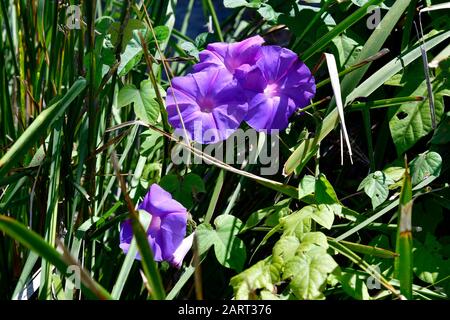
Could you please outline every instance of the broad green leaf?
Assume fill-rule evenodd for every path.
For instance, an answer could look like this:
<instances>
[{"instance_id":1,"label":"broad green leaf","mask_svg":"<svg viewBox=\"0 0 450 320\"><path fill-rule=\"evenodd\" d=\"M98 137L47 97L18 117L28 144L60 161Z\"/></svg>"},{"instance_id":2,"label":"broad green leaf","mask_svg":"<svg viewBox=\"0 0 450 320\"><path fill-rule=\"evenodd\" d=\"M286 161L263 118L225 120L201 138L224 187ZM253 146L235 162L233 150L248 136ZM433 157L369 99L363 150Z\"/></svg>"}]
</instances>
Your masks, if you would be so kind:
<instances>
[{"instance_id":1,"label":"broad green leaf","mask_svg":"<svg viewBox=\"0 0 450 320\"><path fill-rule=\"evenodd\" d=\"M216 227L215 231L211 226L204 224L198 227L196 232L199 244L199 250L202 254L208 245L213 244L216 257L219 262L225 267L233 269L237 271L241 271L244 265L246 258L246 249L243 241L236 236L242 228L242 223L239 219L229 215L222 215L217 217L214 223Z\"/></svg>"},{"instance_id":2,"label":"broad green leaf","mask_svg":"<svg viewBox=\"0 0 450 320\"><path fill-rule=\"evenodd\" d=\"M330 205L321 204L317 205L313 205L305 207L306 209L309 213L311 218L317 222L319 224L324 227L328 229L331 229L334 220L334 216L336 212L341 212L341 206L337 205Z\"/></svg>"},{"instance_id":3,"label":"broad green leaf","mask_svg":"<svg viewBox=\"0 0 450 320\"><path fill-rule=\"evenodd\" d=\"M280 223L284 231L284 234L289 235L295 234L300 240L304 233L309 232L311 227L311 223L310 219L312 219L325 228L330 229L333 223L334 219L334 215L340 213L342 208L340 205L332 204L334 205L319 204L321 205L309 205L304 207L300 210L280 220Z\"/></svg>"},{"instance_id":4,"label":"broad green leaf","mask_svg":"<svg viewBox=\"0 0 450 320\"><path fill-rule=\"evenodd\" d=\"M200 256L207 252L211 246L213 246L217 238L215 231L211 225L203 223L198 226L195 231L196 233L198 248L198 252L199 256Z\"/></svg>"},{"instance_id":5,"label":"broad green leaf","mask_svg":"<svg viewBox=\"0 0 450 320\"><path fill-rule=\"evenodd\" d=\"M140 29L144 29L145 27L144 23L139 20L135 19L129 19L129 20L126 26L123 30L122 45L122 53L124 52L128 44L132 38L133 36L133 31L136 30ZM109 31L111 35L111 41L114 46L117 46L119 41L119 34L121 26L120 22L116 22L111 24Z\"/></svg>"},{"instance_id":6,"label":"broad green leaf","mask_svg":"<svg viewBox=\"0 0 450 320\"><path fill-rule=\"evenodd\" d=\"M229 215L223 215L216 218L215 223L218 241L215 242L214 249L219 262L223 265L238 271L242 270L246 259L246 249L243 241L237 237L237 235L242 227L242 223L239 219Z\"/></svg>"},{"instance_id":7,"label":"broad green leaf","mask_svg":"<svg viewBox=\"0 0 450 320\"><path fill-rule=\"evenodd\" d=\"M292 279L289 286L297 298L304 300L323 299L324 297L322 292L326 283L327 276L338 266L332 257L328 254L324 248L316 247L307 252L294 257L289 261L287 263L283 275L283 280Z\"/></svg>"},{"instance_id":8,"label":"broad green leaf","mask_svg":"<svg viewBox=\"0 0 450 320\"><path fill-rule=\"evenodd\" d=\"M283 230L283 235L294 235L300 239L303 234L309 232L311 229L311 219L305 212L300 210L295 212L288 216L280 220L280 224Z\"/></svg>"},{"instance_id":9,"label":"broad green leaf","mask_svg":"<svg viewBox=\"0 0 450 320\"><path fill-rule=\"evenodd\" d=\"M353 270L352 271L342 272L338 277L339 281L342 285L342 289L348 294L355 299L360 300L370 300L370 296L368 292L368 289L366 285L366 279L358 276L357 272Z\"/></svg>"},{"instance_id":10,"label":"broad green leaf","mask_svg":"<svg viewBox=\"0 0 450 320\"><path fill-rule=\"evenodd\" d=\"M395 182L389 176L385 175L385 173L381 171L377 171L370 174L359 184L358 191L364 189L364 191L371 199L373 209L374 209L384 202L388 198L389 190L388 186Z\"/></svg>"},{"instance_id":11,"label":"broad green leaf","mask_svg":"<svg viewBox=\"0 0 450 320\"><path fill-rule=\"evenodd\" d=\"M441 243L439 243L434 235L428 233L423 244L415 239L414 243L413 258L414 264L413 271L423 281L430 284L434 284L448 277L447 281L450 282L450 260L444 259L440 253L442 249ZM441 281L440 286L445 285Z\"/></svg>"},{"instance_id":12,"label":"broad green leaf","mask_svg":"<svg viewBox=\"0 0 450 320\"><path fill-rule=\"evenodd\" d=\"M295 171L296 174L300 173L303 168L316 153L319 147L316 139L311 138L303 140L300 144L291 155L286 162L284 166L283 173L285 175L290 175Z\"/></svg>"},{"instance_id":13,"label":"broad green leaf","mask_svg":"<svg viewBox=\"0 0 450 320\"><path fill-rule=\"evenodd\" d=\"M198 193L202 193L206 191L204 183L200 176L193 173L188 174L180 177L174 174L166 175L162 178L160 182L160 186L173 195L173 197L187 208L191 208L193 204L193 199Z\"/></svg>"},{"instance_id":14,"label":"broad green leaf","mask_svg":"<svg viewBox=\"0 0 450 320\"><path fill-rule=\"evenodd\" d=\"M271 292L275 291L275 286L273 285L271 273L271 265L267 260L260 261L251 267L239 274L230 279L230 283L234 290L236 300L247 300L251 299L253 300L256 298L257 290L263 289L267 290Z\"/></svg>"},{"instance_id":15,"label":"broad green leaf","mask_svg":"<svg viewBox=\"0 0 450 320\"><path fill-rule=\"evenodd\" d=\"M133 85L127 85L123 87L120 91L118 95L118 106L123 107L133 103L136 116L141 120L148 123L152 124L156 124L160 113L159 105L157 101L155 100L156 96L154 89L150 80L145 80L141 82L140 90Z\"/></svg>"},{"instance_id":16,"label":"broad green leaf","mask_svg":"<svg viewBox=\"0 0 450 320\"><path fill-rule=\"evenodd\" d=\"M143 54L143 50L139 43L133 39L126 47L124 51L121 55L121 59L120 64L118 68L118 73L120 77L127 75L132 69L135 66L141 61Z\"/></svg>"},{"instance_id":17,"label":"broad green leaf","mask_svg":"<svg viewBox=\"0 0 450 320\"><path fill-rule=\"evenodd\" d=\"M271 22L276 23L278 18L280 15L280 13L277 13L274 9L273 7L268 4L262 4L262 6L257 10L258 12L264 20Z\"/></svg>"},{"instance_id":18,"label":"broad green leaf","mask_svg":"<svg viewBox=\"0 0 450 320\"><path fill-rule=\"evenodd\" d=\"M450 142L450 112L447 112L444 116L436 130L432 138L431 142L434 144L445 144Z\"/></svg>"},{"instance_id":19,"label":"broad green leaf","mask_svg":"<svg viewBox=\"0 0 450 320\"><path fill-rule=\"evenodd\" d=\"M328 249L328 242L326 236L321 232L309 232L305 234L301 237L301 242L297 249L297 254L299 253L306 252L317 246L321 247L325 249Z\"/></svg>"},{"instance_id":20,"label":"broad green leaf","mask_svg":"<svg viewBox=\"0 0 450 320\"><path fill-rule=\"evenodd\" d=\"M153 159L153 158L158 151L162 149L163 145L163 138L162 134L154 130L148 130L143 132L142 131L141 137L140 154L151 159Z\"/></svg>"},{"instance_id":21,"label":"broad green leaf","mask_svg":"<svg viewBox=\"0 0 450 320\"><path fill-rule=\"evenodd\" d=\"M314 194L316 180L314 176L310 175L305 175L302 179L299 184L298 191L299 189L299 199L301 199L309 195Z\"/></svg>"},{"instance_id":22,"label":"broad green leaf","mask_svg":"<svg viewBox=\"0 0 450 320\"><path fill-rule=\"evenodd\" d=\"M170 28L164 25L160 25L162 26L158 26L154 27L154 32L158 43L161 43L168 39L170 35ZM146 41L150 44L148 45L152 45L155 40L155 37L154 37L152 32L149 30L146 34Z\"/></svg>"},{"instance_id":23,"label":"broad green leaf","mask_svg":"<svg viewBox=\"0 0 450 320\"><path fill-rule=\"evenodd\" d=\"M278 219L290 213L289 205L292 200L288 198L279 202L273 206L268 207L258 210L250 215L245 224L241 232L244 232L258 225L263 219L267 218L265 225L274 226L279 223Z\"/></svg>"},{"instance_id":24,"label":"broad green leaf","mask_svg":"<svg viewBox=\"0 0 450 320\"><path fill-rule=\"evenodd\" d=\"M341 34L333 39L332 41L337 50L337 60L339 68L343 69L355 64L355 60L359 54L361 50L362 46L352 38L344 34Z\"/></svg>"},{"instance_id":25,"label":"broad green leaf","mask_svg":"<svg viewBox=\"0 0 450 320\"><path fill-rule=\"evenodd\" d=\"M417 141L432 131L432 122L428 99L418 103L406 103L395 109L389 108L391 117L389 124L393 140L399 155L410 149ZM450 89L448 89L441 83L433 81L434 91L434 97L436 116L436 121L439 122L444 112L444 96L450 96ZM399 93L401 95L405 93L408 95L428 97L426 80L424 81L412 92L410 93L409 86Z\"/></svg>"},{"instance_id":26,"label":"broad green leaf","mask_svg":"<svg viewBox=\"0 0 450 320\"><path fill-rule=\"evenodd\" d=\"M393 167L389 167L383 170L383 172L387 178L387 179L392 180L396 183L389 185L389 189L392 189L398 187L398 185L397 183L403 178L404 170L406 170L402 167L398 167L397 166Z\"/></svg>"},{"instance_id":27,"label":"broad green leaf","mask_svg":"<svg viewBox=\"0 0 450 320\"><path fill-rule=\"evenodd\" d=\"M317 203L320 204L333 204L335 203L340 204L340 201L338 199L333 187L330 182L326 179L325 175L321 174L320 174L315 183L315 198Z\"/></svg>"},{"instance_id":28,"label":"broad green leaf","mask_svg":"<svg viewBox=\"0 0 450 320\"><path fill-rule=\"evenodd\" d=\"M194 58L199 59L199 50L193 43L185 41L186 42L181 43L180 48L184 50L185 52L191 56L196 57Z\"/></svg>"},{"instance_id":29,"label":"broad green leaf","mask_svg":"<svg viewBox=\"0 0 450 320\"><path fill-rule=\"evenodd\" d=\"M298 248L300 244L299 239L295 236L284 236L274 245L272 253L272 258L273 262L282 265L289 260L294 257Z\"/></svg>"},{"instance_id":30,"label":"broad green leaf","mask_svg":"<svg viewBox=\"0 0 450 320\"><path fill-rule=\"evenodd\" d=\"M442 160L441 156L437 153L432 151L427 151L427 152L420 154L410 162L412 184L413 186L418 184L423 181L430 176L439 177L442 165Z\"/></svg>"}]
</instances>

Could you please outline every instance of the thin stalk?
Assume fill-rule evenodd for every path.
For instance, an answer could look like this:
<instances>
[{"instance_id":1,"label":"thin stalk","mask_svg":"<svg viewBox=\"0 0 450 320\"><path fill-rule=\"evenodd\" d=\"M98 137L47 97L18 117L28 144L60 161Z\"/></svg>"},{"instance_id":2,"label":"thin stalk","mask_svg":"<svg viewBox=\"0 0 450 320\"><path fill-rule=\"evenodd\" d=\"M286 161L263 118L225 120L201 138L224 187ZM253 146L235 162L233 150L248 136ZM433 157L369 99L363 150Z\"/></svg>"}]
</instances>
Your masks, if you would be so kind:
<instances>
[{"instance_id":1,"label":"thin stalk","mask_svg":"<svg viewBox=\"0 0 450 320\"><path fill-rule=\"evenodd\" d=\"M212 0L205 0L208 10L211 15L212 19L216 34L220 42L224 42L224 38L222 33L220 24L218 20L217 16Z\"/></svg>"}]
</instances>

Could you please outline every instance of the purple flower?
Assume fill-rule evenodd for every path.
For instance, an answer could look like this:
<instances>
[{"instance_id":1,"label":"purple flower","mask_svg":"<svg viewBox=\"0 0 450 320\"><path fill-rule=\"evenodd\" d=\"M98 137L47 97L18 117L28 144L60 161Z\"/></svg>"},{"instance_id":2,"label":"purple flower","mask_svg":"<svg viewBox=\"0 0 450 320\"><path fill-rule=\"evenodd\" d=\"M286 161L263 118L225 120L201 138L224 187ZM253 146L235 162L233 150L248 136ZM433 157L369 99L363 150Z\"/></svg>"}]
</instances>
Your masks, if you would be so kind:
<instances>
[{"instance_id":1,"label":"purple flower","mask_svg":"<svg viewBox=\"0 0 450 320\"><path fill-rule=\"evenodd\" d=\"M237 85L237 81L230 78L230 74L226 69L220 68L215 68L204 72L200 72L181 77L177 77L172 80L172 87L167 92L166 105L170 124L177 129L177 134L184 137L183 126L180 118L180 114L187 132L192 136L190 138L200 143L215 143L226 139L239 127L245 116L247 109L246 98L241 88ZM177 109L178 104L179 113Z\"/></svg>"},{"instance_id":2,"label":"purple flower","mask_svg":"<svg viewBox=\"0 0 450 320\"><path fill-rule=\"evenodd\" d=\"M195 72L197 72L211 68L226 68L233 75L238 68L247 65L254 65L260 56L260 50L261 46L264 42L263 38L259 36L255 36L239 42L230 44L221 42L209 44L206 49L199 53L200 62L193 67Z\"/></svg>"},{"instance_id":3,"label":"purple flower","mask_svg":"<svg viewBox=\"0 0 450 320\"><path fill-rule=\"evenodd\" d=\"M184 258L192 246L194 237L194 233L191 233L190 235L183 240L180 246L176 249L170 262L175 267L180 268L182 264Z\"/></svg>"},{"instance_id":4,"label":"purple flower","mask_svg":"<svg viewBox=\"0 0 450 320\"><path fill-rule=\"evenodd\" d=\"M182 259L188 250L187 243L183 243L186 231L187 217L187 211L180 203L173 199L171 195L156 184L152 184L143 201L137 209L144 210L139 213L151 215L151 222L147 232L148 240L154 256L155 261L167 261L176 266L181 265ZM125 253L128 252L133 235L132 229L131 220L127 220L122 223L120 233L120 246ZM140 259L139 255L135 258ZM181 257L182 253L185 254Z\"/></svg>"},{"instance_id":5,"label":"purple flower","mask_svg":"<svg viewBox=\"0 0 450 320\"><path fill-rule=\"evenodd\" d=\"M308 68L303 62L299 60L296 54L288 49L277 46L265 46L260 48L261 56L254 66L238 69L235 74L246 93L248 100L248 112L246 118L247 123L258 131L275 129L282 130L288 126L288 118L298 109L304 107L308 104L315 94L315 83L314 78Z\"/></svg>"}]
</instances>

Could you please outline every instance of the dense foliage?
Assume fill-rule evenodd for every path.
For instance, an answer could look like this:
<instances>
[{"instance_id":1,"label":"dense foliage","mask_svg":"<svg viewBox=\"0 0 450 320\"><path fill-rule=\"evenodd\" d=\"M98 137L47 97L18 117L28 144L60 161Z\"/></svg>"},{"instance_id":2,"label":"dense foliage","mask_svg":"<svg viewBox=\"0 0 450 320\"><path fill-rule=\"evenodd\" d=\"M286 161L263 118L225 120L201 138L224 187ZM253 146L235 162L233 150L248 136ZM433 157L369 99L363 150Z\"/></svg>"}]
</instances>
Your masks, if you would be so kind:
<instances>
[{"instance_id":1,"label":"dense foliage","mask_svg":"<svg viewBox=\"0 0 450 320\"><path fill-rule=\"evenodd\" d=\"M313 1L277 0L196 0L88 1L0 0L0 299L233 299L448 299L450 292L450 194L449 184L450 109L450 6L442 1L321 0ZM295 52L315 79L315 97L297 111L291 109L288 127L273 135L258 131L255 141L247 137L235 146L220 142L204 145L173 135L175 119L180 115L173 91L192 92L177 79L193 72L209 43L235 43L258 35L277 52ZM165 240L146 234L147 227L175 238L175 229L163 229L167 213L142 214L167 201L186 217L176 228L178 242L194 233L192 247L183 259L173 247L166 258L154 248ZM139 207L152 184L167 190L161 201ZM274 143L278 147L266 163L250 161ZM227 162L216 155L223 148L235 151L242 161ZM174 155L185 149L196 156L192 162L174 163ZM238 126L246 130L255 125L241 114ZM275 171L267 175L267 166L276 164ZM303 90L298 85L288 89Z\"/></svg>"}]
</instances>

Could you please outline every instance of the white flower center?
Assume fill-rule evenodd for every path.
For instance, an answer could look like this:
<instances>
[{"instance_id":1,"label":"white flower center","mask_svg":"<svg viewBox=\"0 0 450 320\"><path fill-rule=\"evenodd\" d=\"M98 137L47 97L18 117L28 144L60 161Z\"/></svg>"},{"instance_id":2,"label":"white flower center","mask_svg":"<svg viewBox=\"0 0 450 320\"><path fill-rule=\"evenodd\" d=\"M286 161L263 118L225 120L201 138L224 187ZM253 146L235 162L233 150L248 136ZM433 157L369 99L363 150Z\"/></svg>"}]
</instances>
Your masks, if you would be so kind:
<instances>
[{"instance_id":1,"label":"white flower center","mask_svg":"<svg viewBox=\"0 0 450 320\"><path fill-rule=\"evenodd\" d=\"M278 91L278 85L275 83L271 83L273 84L268 84L264 90L264 94L268 97L272 97L276 95L277 95Z\"/></svg>"}]
</instances>

